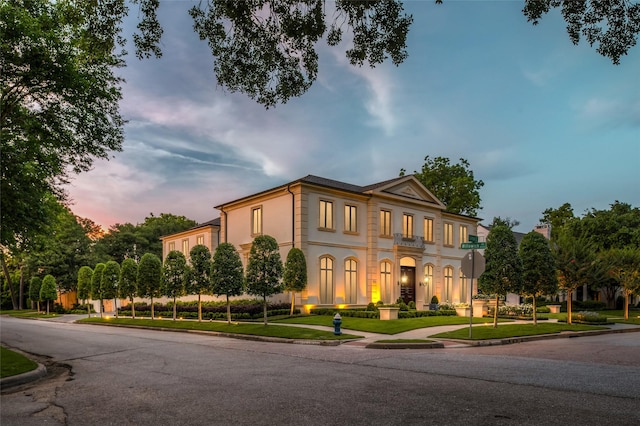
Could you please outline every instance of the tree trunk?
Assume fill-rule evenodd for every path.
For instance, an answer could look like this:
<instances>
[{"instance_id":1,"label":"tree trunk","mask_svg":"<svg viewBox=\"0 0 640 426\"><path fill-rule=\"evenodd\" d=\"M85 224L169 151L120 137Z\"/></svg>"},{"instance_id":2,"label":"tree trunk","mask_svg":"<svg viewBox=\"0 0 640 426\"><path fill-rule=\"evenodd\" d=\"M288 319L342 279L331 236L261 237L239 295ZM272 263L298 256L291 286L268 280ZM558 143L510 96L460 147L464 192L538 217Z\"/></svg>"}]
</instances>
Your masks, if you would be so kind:
<instances>
[{"instance_id":1,"label":"tree trunk","mask_svg":"<svg viewBox=\"0 0 640 426\"><path fill-rule=\"evenodd\" d=\"M625 300L624 305L625 303L624 310L624 319L627 320L628 320L629 314L629 300L630 292L625 290Z\"/></svg>"},{"instance_id":2,"label":"tree trunk","mask_svg":"<svg viewBox=\"0 0 640 426\"><path fill-rule=\"evenodd\" d=\"M230 306L229 297L230 296L226 295L227 303L227 316L228 324L231 324L231 319Z\"/></svg>"},{"instance_id":3,"label":"tree trunk","mask_svg":"<svg viewBox=\"0 0 640 426\"><path fill-rule=\"evenodd\" d=\"M133 296L130 297L131 302L132 312L132 318L135 319L135 306Z\"/></svg>"},{"instance_id":4,"label":"tree trunk","mask_svg":"<svg viewBox=\"0 0 640 426\"><path fill-rule=\"evenodd\" d=\"M495 306L494 311L494 322L493 327L496 328L497 328L498 322L498 310L499 300L499 296L500 295L496 294Z\"/></svg>"},{"instance_id":5,"label":"tree trunk","mask_svg":"<svg viewBox=\"0 0 640 426\"><path fill-rule=\"evenodd\" d=\"M291 303L290 316L293 316L295 305L295 292L292 291L291 294Z\"/></svg>"},{"instance_id":6,"label":"tree trunk","mask_svg":"<svg viewBox=\"0 0 640 426\"><path fill-rule=\"evenodd\" d=\"M118 313L117 298L114 298L113 300L114 304L115 318L118 318Z\"/></svg>"},{"instance_id":7,"label":"tree trunk","mask_svg":"<svg viewBox=\"0 0 640 426\"><path fill-rule=\"evenodd\" d=\"M88 304L88 300L85 299L84 303L85 302L87 306L88 318L91 318L91 306L89 302Z\"/></svg>"},{"instance_id":8,"label":"tree trunk","mask_svg":"<svg viewBox=\"0 0 640 426\"><path fill-rule=\"evenodd\" d=\"M174 297L173 300L173 321L176 321L177 314L176 297Z\"/></svg>"},{"instance_id":9,"label":"tree trunk","mask_svg":"<svg viewBox=\"0 0 640 426\"><path fill-rule=\"evenodd\" d=\"M99 308L100 318L103 318L103 299L100 299L99 302Z\"/></svg>"},{"instance_id":10,"label":"tree trunk","mask_svg":"<svg viewBox=\"0 0 640 426\"><path fill-rule=\"evenodd\" d=\"M20 278L19 293L19 297L18 304L19 310L22 310L23 308L24 287L24 265L21 265L20 270Z\"/></svg>"},{"instance_id":11,"label":"tree trunk","mask_svg":"<svg viewBox=\"0 0 640 426\"><path fill-rule=\"evenodd\" d=\"M198 321L200 322L202 321L202 317L201 300L201 295L202 294L198 293Z\"/></svg>"},{"instance_id":12,"label":"tree trunk","mask_svg":"<svg viewBox=\"0 0 640 426\"><path fill-rule=\"evenodd\" d=\"M5 261L4 253L0 253L0 261L5 277L7 285L9 288L12 304L13 309L16 310L18 306L12 282L8 268Z\"/></svg>"},{"instance_id":13,"label":"tree trunk","mask_svg":"<svg viewBox=\"0 0 640 426\"><path fill-rule=\"evenodd\" d=\"M154 310L153 297L150 297L151 301L151 320L154 320Z\"/></svg>"},{"instance_id":14,"label":"tree trunk","mask_svg":"<svg viewBox=\"0 0 640 426\"><path fill-rule=\"evenodd\" d=\"M37 304L37 310L39 314L40 311L40 302L38 299Z\"/></svg>"},{"instance_id":15,"label":"tree trunk","mask_svg":"<svg viewBox=\"0 0 640 426\"><path fill-rule=\"evenodd\" d=\"M572 324L571 313L572 315L572 291L571 289L566 293L568 294L567 303L567 324Z\"/></svg>"},{"instance_id":16,"label":"tree trunk","mask_svg":"<svg viewBox=\"0 0 640 426\"><path fill-rule=\"evenodd\" d=\"M49 313L49 300L46 300L46 314L48 317Z\"/></svg>"},{"instance_id":17,"label":"tree trunk","mask_svg":"<svg viewBox=\"0 0 640 426\"><path fill-rule=\"evenodd\" d=\"M536 303L536 297L537 296L533 295L533 317L534 325L537 326L537 320Z\"/></svg>"},{"instance_id":18,"label":"tree trunk","mask_svg":"<svg viewBox=\"0 0 640 426\"><path fill-rule=\"evenodd\" d=\"M267 304L266 297L267 296L263 297L263 311L264 325L267 326Z\"/></svg>"}]
</instances>

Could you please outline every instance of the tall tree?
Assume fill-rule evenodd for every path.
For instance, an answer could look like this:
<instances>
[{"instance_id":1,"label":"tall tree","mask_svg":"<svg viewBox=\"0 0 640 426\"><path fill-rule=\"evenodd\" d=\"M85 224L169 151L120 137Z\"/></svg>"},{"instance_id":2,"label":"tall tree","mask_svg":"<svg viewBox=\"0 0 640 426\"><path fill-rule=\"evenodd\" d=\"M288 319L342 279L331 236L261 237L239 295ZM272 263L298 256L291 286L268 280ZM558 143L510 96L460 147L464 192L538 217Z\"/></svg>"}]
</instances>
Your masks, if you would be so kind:
<instances>
[{"instance_id":1,"label":"tall tree","mask_svg":"<svg viewBox=\"0 0 640 426\"><path fill-rule=\"evenodd\" d=\"M629 317L629 310L630 296L634 294L640 295L640 249L627 248L623 249L610 249L606 254L606 258L609 265L609 272L620 284L624 290L624 317L627 321Z\"/></svg>"},{"instance_id":2,"label":"tall tree","mask_svg":"<svg viewBox=\"0 0 640 426\"><path fill-rule=\"evenodd\" d=\"M103 263L98 263L95 267L93 273L91 283L91 299L99 301L99 312L101 319L103 315L103 298L101 284L102 280L102 276L106 265Z\"/></svg>"},{"instance_id":3,"label":"tall tree","mask_svg":"<svg viewBox=\"0 0 640 426\"><path fill-rule=\"evenodd\" d=\"M246 273L246 288L248 294L259 296L263 298L263 311L264 325L267 326L267 297L280 293L284 289L281 280L283 267L277 241L272 237L268 235L260 235L255 238L251 246Z\"/></svg>"},{"instance_id":4,"label":"tall tree","mask_svg":"<svg viewBox=\"0 0 640 426\"><path fill-rule=\"evenodd\" d=\"M82 266L78 272L78 280L77 285L78 297L83 303L87 305L87 311L89 318L91 314L91 309L88 300L91 294L91 283L93 275L93 270L88 266Z\"/></svg>"},{"instance_id":5,"label":"tall tree","mask_svg":"<svg viewBox=\"0 0 640 426\"><path fill-rule=\"evenodd\" d=\"M534 325L537 325L536 298L543 295L556 294L558 287L555 259L546 238L538 232L532 231L524 236L519 247L519 253L522 263L522 294L532 297Z\"/></svg>"},{"instance_id":6,"label":"tall tree","mask_svg":"<svg viewBox=\"0 0 640 426\"><path fill-rule=\"evenodd\" d=\"M30 281L29 292L29 298L32 303L32 309L33 307L33 303L37 303L37 311L40 312L40 291L42 283L42 279L37 276L33 276Z\"/></svg>"},{"instance_id":7,"label":"tall tree","mask_svg":"<svg viewBox=\"0 0 640 426\"><path fill-rule=\"evenodd\" d=\"M211 272L212 293L219 297L223 295L226 297L227 311L227 322L231 323L230 303L229 297L242 295L244 289L243 274L243 268L241 259L232 243L220 243L216 249L213 258Z\"/></svg>"},{"instance_id":8,"label":"tall tree","mask_svg":"<svg viewBox=\"0 0 640 426\"><path fill-rule=\"evenodd\" d=\"M129 299L132 311L132 318L135 319L135 307L134 298L138 292L137 280L138 270L138 265L134 259L130 258L125 258L122 263L121 266L119 283L118 284L119 296L124 299Z\"/></svg>"},{"instance_id":9,"label":"tall tree","mask_svg":"<svg viewBox=\"0 0 640 426\"><path fill-rule=\"evenodd\" d=\"M43 278L42 283L40 290L40 300L45 301L46 303L46 314L49 315L50 309L49 310L50 301L54 301L57 299L57 295L56 280L52 275L48 274Z\"/></svg>"},{"instance_id":10,"label":"tall tree","mask_svg":"<svg viewBox=\"0 0 640 426\"><path fill-rule=\"evenodd\" d=\"M151 253L145 253L142 257L138 266L138 273L137 277L138 289L138 296L144 298L150 298L151 306L151 319L154 320L154 304L153 299L158 297L161 295L162 263L159 257Z\"/></svg>"},{"instance_id":11,"label":"tall tree","mask_svg":"<svg viewBox=\"0 0 640 426\"><path fill-rule=\"evenodd\" d=\"M539 219L541 223L551 225L551 240L555 240L558 232L566 223L574 219L573 209L569 203L565 203L556 209L548 208L542 212L543 216Z\"/></svg>"},{"instance_id":12,"label":"tall tree","mask_svg":"<svg viewBox=\"0 0 640 426\"><path fill-rule=\"evenodd\" d=\"M101 279L100 289L102 298L112 300L114 305L115 318L119 317L118 316L117 298L118 294L118 283L120 276L120 265L114 261L108 261L105 265Z\"/></svg>"},{"instance_id":13,"label":"tall tree","mask_svg":"<svg viewBox=\"0 0 640 426\"><path fill-rule=\"evenodd\" d=\"M182 297L185 293L185 286L187 275L187 264L186 259L183 253L177 250L169 251L162 268L162 291L163 295L173 299L173 320L176 320L177 309L176 302L177 297Z\"/></svg>"},{"instance_id":14,"label":"tall tree","mask_svg":"<svg viewBox=\"0 0 640 426\"><path fill-rule=\"evenodd\" d=\"M443 157L431 158L427 156L420 172L414 170L414 176L431 192L446 205L446 210L453 213L475 216L481 207L481 200L479 191L484 185L483 180L475 180L473 172L468 161L461 157L459 164L451 164L449 158ZM405 169L400 170L400 177L405 175Z\"/></svg>"},{"instance_id":15,"label":"tall tree","mask_svg":"<svg viewBox=\"0 0 640 426\"><path fill-rule=\"evenodd\" d=\"M212 263L212 256L209 248L203 245L195 245L190 251L190 258L191 266L186 289L187 294L198 294L198 321L202 321L202 307L201 298L202 294L210 294L212 289L211 275Z\"/></svg>"},{"instance_id":16,"label":"tall tree","mask_svg":"<svg viewBox=\"0 0 640 426\"><path fill-rule=\"evenodd\" d=\"M291 304L290 315L293 315L295 307L295 293L303 291L306 287L307 283L307 273L306 260L303 252L298 248L292 248L287 255L287 258L284 267L283 279L284 289L291 293Z\"/></svg>"},{"instance_id":17,"label":"tall tree","mask_svg":"<svg viewBox=\"0 0 640 426\"><path fill-rule=\"evenodd\" d=\"M478 279L478 286L484 293L495 295L494 323L494 328L497 328L497 314L499 306L499 297L509 292L515 293L519 293L521 289L522 277L522 263L518 253L517 243L512 231L509 227L503 225L499 225L491 228L487 238L487 245L485 250L486 268L484 272Z\"/></svg>"}]
</instances>

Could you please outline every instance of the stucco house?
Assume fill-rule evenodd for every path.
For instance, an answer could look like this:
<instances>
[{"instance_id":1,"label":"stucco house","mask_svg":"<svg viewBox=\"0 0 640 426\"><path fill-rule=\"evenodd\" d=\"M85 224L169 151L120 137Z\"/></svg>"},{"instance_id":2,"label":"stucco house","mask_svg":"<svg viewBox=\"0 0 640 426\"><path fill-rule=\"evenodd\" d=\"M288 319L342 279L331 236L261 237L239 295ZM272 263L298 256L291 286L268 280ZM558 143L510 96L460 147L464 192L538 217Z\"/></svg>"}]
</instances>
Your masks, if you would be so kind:
<instances>
[{"instance_id":1,"label":"stucco house","mask_svg":"<svg viewBox=\"0 0 640 426\"><path fill-rule=\"evenodd\" d=\"M469 302L469 283L460 270L461 260L466 252L458 247L477 231L478 218L446 212L443 204L411 174L366 186L355 185L311 175L304 177L267 190L218 205L220 217L211 223L211 237L198 240L199 228L163 237L163 256L172 249L185 250L185 244L202 241L213 251L221 241L235 245L246 267L253 238L264 233L278 240L283 263L291 247L300 248L305 254L308 271L307 290L297 296L296 304L307 306L363 306L370 302L393 303L400 297L407 303L413 301L418 309L426 309L433 295L449 303ZM275 300L285 301L288 295L278 295Z\"/></svg>"}]
</instances>

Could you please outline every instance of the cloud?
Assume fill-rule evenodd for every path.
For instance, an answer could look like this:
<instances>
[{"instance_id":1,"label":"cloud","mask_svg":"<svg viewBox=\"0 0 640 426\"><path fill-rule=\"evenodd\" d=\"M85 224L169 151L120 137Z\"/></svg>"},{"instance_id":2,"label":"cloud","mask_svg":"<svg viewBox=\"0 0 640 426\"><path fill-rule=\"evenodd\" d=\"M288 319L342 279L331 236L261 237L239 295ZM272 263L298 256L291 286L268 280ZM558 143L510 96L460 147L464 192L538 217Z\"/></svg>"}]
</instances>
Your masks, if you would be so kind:
<instances>
[{"instance_id":1,"label":"cloud","mask_svg":"<svg viewBox=\"0 0 640 426\"><path fill-rule=\"evenodd\" d=\"M632 98L623 99L611 97L594 96L583 102L575 104L573 108L577 111L578 118L585 123L588 123L589 127L597 126L612 127L628 126L631 127L640 127L640 100L636 98Z\"/></svg>"}]
</instances>

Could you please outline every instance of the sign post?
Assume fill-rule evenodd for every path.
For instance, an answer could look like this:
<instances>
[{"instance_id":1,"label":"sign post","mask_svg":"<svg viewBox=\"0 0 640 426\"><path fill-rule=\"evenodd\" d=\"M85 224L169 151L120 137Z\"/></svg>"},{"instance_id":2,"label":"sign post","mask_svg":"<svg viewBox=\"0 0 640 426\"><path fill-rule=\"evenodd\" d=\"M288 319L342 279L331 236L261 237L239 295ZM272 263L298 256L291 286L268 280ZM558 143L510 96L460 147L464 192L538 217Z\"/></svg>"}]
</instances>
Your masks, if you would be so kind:
<instances>
[{"instance_id":1,"label":"sign post","mask_svg":"<svg viewBox=\"0 0 640 426\"><path fill-rule=\"evenodd\" d=\"M486 242L478 242L478 236L469 235L470 242L464 243L461 244L461 249L472 249L462 258L461 265L461 269L464 275L470 278L470 288L469 292L470 296L470 310L469 333L469 339L472 338L473 310L473 280L481 275L485 269L485 259L481 254L476 252L476 249L482 249L486 248Z\"/></svg>"}]
</instances>

